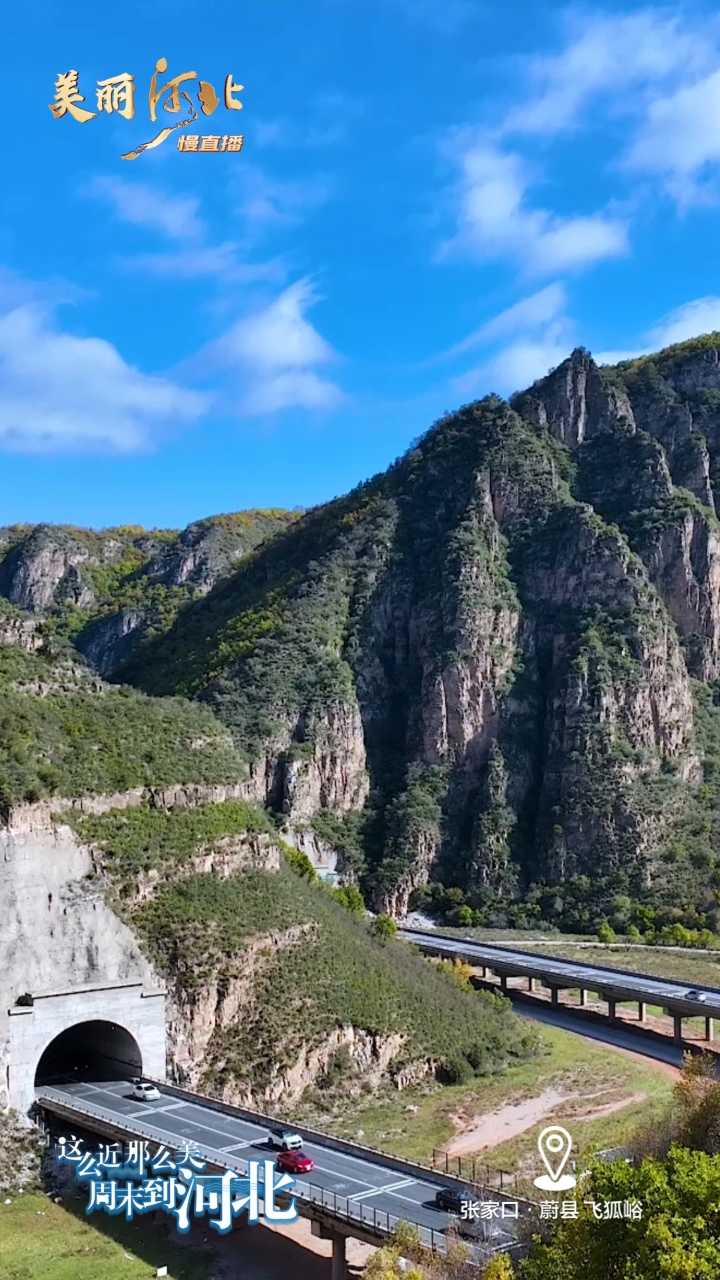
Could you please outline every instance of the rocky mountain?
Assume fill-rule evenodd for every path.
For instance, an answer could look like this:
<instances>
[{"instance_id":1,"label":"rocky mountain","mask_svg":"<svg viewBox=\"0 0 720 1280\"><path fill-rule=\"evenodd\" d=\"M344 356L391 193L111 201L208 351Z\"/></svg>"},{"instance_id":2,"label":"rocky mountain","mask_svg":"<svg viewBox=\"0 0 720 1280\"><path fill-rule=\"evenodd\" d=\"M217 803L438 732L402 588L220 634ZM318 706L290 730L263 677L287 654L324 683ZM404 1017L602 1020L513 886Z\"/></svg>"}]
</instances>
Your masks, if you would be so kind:
<instances>
[{"instance_id":1,"label":"rocky mountain","mask_svg":"<svg viewBox=\"0 0 720 1280\"><path fill-rule=\"evenodd\" d=\"M98 532L67 526L40 525L0 527L0 594L12 604L33 614L52 617L51 630L72 638L76 646L104 676L112 673L120 661L126 661L141 638L167 628L181 606L205 593L260 542L295 519L296 513L273 510L253 510L199 520L181 531L141 529L130 525Z\"/></svg>"},{"instance_id":2,"label":"rocky mountain","mask_svg":"<svg viewBox=\"0 0 720 1280\"><path fill-rule=\"evenodd\" d=\"M70 639L100 672L158 697L181 696L203 703L227 729L247 769L245 796L278 814L286 839L316 858L334 853L346 879L358 879L372 905L401 915L415 901L443 910L450 919L528 923L541 918L583 928L606 916L719 924L720 854L718 839L720 624L720 335L716 334L606 369L582 349L509 403L492 395L443 418L393 466L344 497L292 518L274 513L232 534L208 521L179 535L34 529L4 531L0 589L14 605L31 611L42 636Z\"/></svg>"}]
</instances>

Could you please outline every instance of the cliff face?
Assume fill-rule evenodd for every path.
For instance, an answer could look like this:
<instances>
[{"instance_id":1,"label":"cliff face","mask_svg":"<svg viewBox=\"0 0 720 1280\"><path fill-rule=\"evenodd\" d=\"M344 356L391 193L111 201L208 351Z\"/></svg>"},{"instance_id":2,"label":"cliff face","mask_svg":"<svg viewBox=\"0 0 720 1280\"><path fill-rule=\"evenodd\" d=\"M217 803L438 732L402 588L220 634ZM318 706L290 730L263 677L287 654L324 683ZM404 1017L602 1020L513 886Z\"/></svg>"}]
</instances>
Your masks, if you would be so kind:
<instances>
[{"instance_id":1,"label":"cliff face","mask_svg":"<svg viewBox=\"0 0 720 1280\"><path fill-rule=\"evenodd\" d=\"M441 420L394 466L347 496L283 524L243 559L213 551L217 531L191 529L144 557L142 575L148 589L195 589L136 640L146 602L91 620L77 634L77 643L97 666L156 695L181 694L205 702L226 725L249 763L245 794L283 815L289 836L306 848L338 849L338 867L352 867L375 906L401 915L428 879L461 888L478 910L522 900L531 886L573 886L588 881L648 899L684 889L700 911L713 879L693 872L701 828L713 845L719 822L709 782L719 744L712 684L720 675L720 338L714 335L652 357L602 369L582 349L509 404L491 396ZM15 544L6 554L0 585L15 601L48 610L48 600L71 597L84 564L63 557L45 566L54 586L48 594L43 572L23 571Z\"/></svg>"},{"instance_id":2,"label":"cliff face","mask_svg":"<svg viewBox=\"0 0 720 1280\"><path fill-rule=\"evenodd\" d=\"M53 633L60 627L102 675L109 675L129 659L146 634L167 627L181 605L204 594L262 541L294 520L296 514L277 510L256 510L199 520L180 532L164 530L147 531L129 526L97 532L66 526L13 526L0 529L0 594L13 604L36 615L55 613Z\"/></svg>"}]
</instances>

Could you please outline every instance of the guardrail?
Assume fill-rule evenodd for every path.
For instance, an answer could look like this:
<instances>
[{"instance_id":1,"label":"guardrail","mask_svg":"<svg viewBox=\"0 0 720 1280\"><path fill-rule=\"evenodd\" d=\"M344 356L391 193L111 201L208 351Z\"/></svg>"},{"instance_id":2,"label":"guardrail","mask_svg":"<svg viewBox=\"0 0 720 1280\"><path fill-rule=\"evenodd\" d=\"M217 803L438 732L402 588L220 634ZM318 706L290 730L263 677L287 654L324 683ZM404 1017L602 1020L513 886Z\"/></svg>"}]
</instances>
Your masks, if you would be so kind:
<instances>
[{"instance_id":1,"label":"guardrail","mask_svg":"<svg viewBox=\"0 0 720 1280\"><path fill-rule=\"evenodd\" d=\"M434 1252L444 1253L447 1247L446 1232L424 1226L407 1215L400 1217L362 1202L357 1202L304 1179L298 1179L288 1197L297 1200L306 1209L305 1216L314 1216L312 1210L319 1209L341 1222L360 1227L365 1234L373 1234L380 1243L390 1237L400 1224L410 1222L417 1230L420 1243ZM121 1134L129 1134L176 1149L181 1143L176 1133L121 1116L107 1109L88 1102L69 1102L53 1088L41 1088L36 1096L36 1105L47 1109L64 1119L85 1119ZM192 1151L215 1167L229 1169L243 1176L247 1173L248 1161L239 1156L233 1156L204 1144L192 1142L188 1144ZM494 1245L487 1239L473 1235L470 1239L478 1260L486 1261L498 1252L512 1252L519 1246L506 1244Z\"/></svg>"},{"instance_id":2,"label":"guardrail","mask_svg":"<svg viewBox=\"0 0 720 1280\"><path fill-rule=\"evenodd\" d=\"M676 979L664 979L660 975L622 969L611 965L593 964L560 956L527 951L515 946L506 947L480 940L400 927L397 934L401 939L419 947L423 947L423 941L417 941L418 937L426 942L429 947L433 941L452 943L457 947L462 945L492 951L501 962L503 954L510 957L506 963L512 966L512 955L524 957L540 965L547 961L559 963L590 971L602 969L620 976L677 986L684 986L683 981ZM702 989L720 996L720 988L703 982ZM492 968L492 957L485 962Z\"/></svg>"},{"instance_id":3,"label":"guardrail","mask_svg":"<svg viewBox=\"0 0 720 1280\"><path fill-rule=\"evenodd\" d=\"M225 1114L233 1115L243 1120L268 1129L276 1128L281 1124L294 1130L302 1137L321 1146L365 1160L381 1164L390 1169L424 1179L430 1178L437 1184L453 1187L466 1184L469 1179L454 1174L448 1169L439 1169L433 1164L407 1160L331 1134L247 1108L240 1107L208 1095L197 1093L143 1074L143 1079L151 1082L168 1094ZM489 1179L487 1183L480 1183L474 1177L471 1182L480 1191L494 1193L497 1189ZM522 1197L516 1197L524 1208L535 1210L535 1202Z\"/></svg>"}]
</instances>

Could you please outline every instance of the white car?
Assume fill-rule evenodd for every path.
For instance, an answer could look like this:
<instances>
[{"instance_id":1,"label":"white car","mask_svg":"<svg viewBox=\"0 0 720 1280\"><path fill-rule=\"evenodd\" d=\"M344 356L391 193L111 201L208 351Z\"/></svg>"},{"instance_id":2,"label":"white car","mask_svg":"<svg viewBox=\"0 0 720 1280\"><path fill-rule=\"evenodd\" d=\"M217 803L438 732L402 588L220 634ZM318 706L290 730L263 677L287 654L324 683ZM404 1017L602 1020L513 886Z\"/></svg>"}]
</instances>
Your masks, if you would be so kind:
<instances>
[{"instance_id":1,"label":"white car","mask_svg":"<svg viewBox=\"0 0 720 1280\"><path fill-rule=\"evenodd\" d=\"M271 1147L280 1149L285 1151L302 1150L303 1141L300 1135L292 1131L277 1129L268 1132L268 1143Z\"/></svg>"},{"instance_id":2,"label":"white car","mask_svg":"<svg viewBox=\"0 0 720 1280\"><path fill-rule=\"evenodd\" d=\"M685 999L701 1002L707 1001L707 993L695 989L691 989L686 992Z\"/></svg>"},{"instance_id":3,"label":"white car","mask_svg":"<svg viewBox=\"0 0 720 1280\"><path fill-rule=\"evenodd\" d=\"M158 1100L161 1096L159 1091L155 1085L137 1079L133 1084L131 1096L135 1099L143 1101L151 1101Z\"/></svg>"}]
</instances>

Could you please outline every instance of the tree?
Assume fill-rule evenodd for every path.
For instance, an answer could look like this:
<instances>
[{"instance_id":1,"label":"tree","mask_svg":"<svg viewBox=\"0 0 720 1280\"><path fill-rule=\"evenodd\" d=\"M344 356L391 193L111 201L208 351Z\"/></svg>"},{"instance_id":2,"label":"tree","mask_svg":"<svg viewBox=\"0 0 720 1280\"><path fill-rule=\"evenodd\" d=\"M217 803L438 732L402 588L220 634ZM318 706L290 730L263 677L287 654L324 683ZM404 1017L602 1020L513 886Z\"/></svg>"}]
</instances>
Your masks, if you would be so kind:
<instances>
[{"instance_id":1,"label":"tree","mask_svg":"<svg viewBox=\"0 0 720 1280\"><path fill-rule=\"evenodd\" d=\"M506 1254L500 1254L493 1258L485 1268L482 1273L482 1280L513 1280L515 1273L511 1262L509 1258Z\"/></svg>"},{"instance_id":2,"label":"tree","mask_svg":"<svg viewBox=\"0 0 720 1280\"><path fill-rule=\"evenodd\" d=\"M395 921L392 917L385 914L380 914L372 920L371 930L374 936L383 942L394 937L397 932L397 925Z\"/></svg>"},{"instance_id":3,"label":"tree","mask_svg":"<svg viewBox=\"0 0 720 1280\"><path fill-rule=\"evenodd\" d=\"M471 977L474 971L473 966L467 962L461 959L442 959L435 962L439 970L445 973L455 981L463 990L472 991Z\"/></svg>"},{"instance_id":4,"label":"tree","mask_svg":"<svg viewBox=\"0 0 720 1280\"><path fill-rule=\"evenodd\" d=\"M674 1146L665 1160L645 1159L639 1166L618 1162L595 1165L577 1197L578 1218L562 1221L548 1243L535 1242L522 1268L522 1280L714 1280L720 1273L720 1158ZM595 1219L591 1201L638 1201L642 1207L641 1218Z\"/></svg>"},{"instance_id":5,"label":"tree","mask_svg":"<svg viewBox=\"0 0 720 1280\"><path fill-rule=\"evenodd\" d=\"M710 1054L687 1054L685 1060L683 1070L673 1092L673 1130L675 1138L680 1145L713 1155L720 1154L720 1083L716 1076L716 1057Z\"/></svg>"},{"instance_id":6,"label":"tree","mask_svg":"<svg viewBox=\"0 0 720 1280\"><path fill-rule=\"evenodd\" d=\"M349 884L334 890L334 897L342 906L353 914L362 917L365 915L366 909L364 900L362 894L356 884Z\"/></svg>"},{"instance_id":7,"label":"tree","mask_svg":"<svg viewBox=\"0 0 720 1280\"><path fill-rule=\"evenodd\" d=\"M610 943L614 941L616 936L615 932L608 922L607 920L603 920L600 924L597 930L597 938L602 943Z\"/></svg>"}]
</instances>

